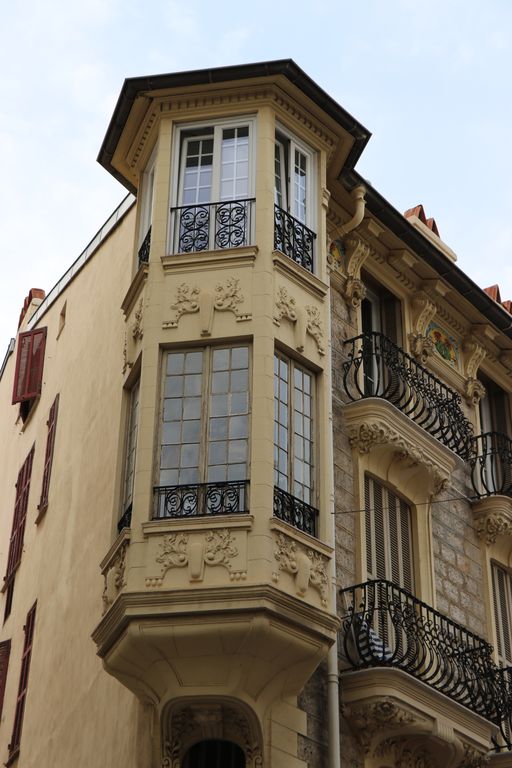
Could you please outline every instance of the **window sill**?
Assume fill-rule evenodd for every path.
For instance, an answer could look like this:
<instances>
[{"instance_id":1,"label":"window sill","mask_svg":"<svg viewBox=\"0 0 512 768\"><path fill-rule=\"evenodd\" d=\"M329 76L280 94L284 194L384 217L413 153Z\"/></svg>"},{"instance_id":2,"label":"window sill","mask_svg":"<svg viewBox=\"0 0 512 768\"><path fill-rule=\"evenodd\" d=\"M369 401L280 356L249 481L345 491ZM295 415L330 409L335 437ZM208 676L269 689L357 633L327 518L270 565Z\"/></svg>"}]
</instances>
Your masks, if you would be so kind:
<instances>
[{"instance_id":1,"label":"window sill","mask_svg":"<svg viewBox=\"0 0 512 768\"><path fill-rule=\"evenodd\" d=\"M321 280L314 274L309 271L278 250L273 250L273 262L276 270L290 279L300 286L305 288L316 298L324 299L329 289L327 284Z\"/></svg>"}]
</instances>

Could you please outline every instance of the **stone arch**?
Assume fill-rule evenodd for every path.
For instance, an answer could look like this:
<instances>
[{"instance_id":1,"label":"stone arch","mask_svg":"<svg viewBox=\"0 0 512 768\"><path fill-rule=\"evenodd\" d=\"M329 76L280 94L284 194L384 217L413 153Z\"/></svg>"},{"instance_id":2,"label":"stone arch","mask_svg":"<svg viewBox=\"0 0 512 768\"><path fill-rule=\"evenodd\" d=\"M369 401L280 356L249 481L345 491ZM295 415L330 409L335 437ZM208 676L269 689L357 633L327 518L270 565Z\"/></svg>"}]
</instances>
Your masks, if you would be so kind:
<instances>
[{"instance_id":1,"label":"stone arch","mask_svg":"<svg viewBox=\"0 0 512 768\"><path fill-rule=\"evenodd\" d=\"M180 699L171 703L164 709L162 716L162 768L182 768L183 760L189 749L201 741L214 740L231 742L241 748L245 756L245 768L261 768L263 764L263 743L261 729L257 717L250 707L238 700L228 698L210 697Z\"/></svg>"}]
</instances>

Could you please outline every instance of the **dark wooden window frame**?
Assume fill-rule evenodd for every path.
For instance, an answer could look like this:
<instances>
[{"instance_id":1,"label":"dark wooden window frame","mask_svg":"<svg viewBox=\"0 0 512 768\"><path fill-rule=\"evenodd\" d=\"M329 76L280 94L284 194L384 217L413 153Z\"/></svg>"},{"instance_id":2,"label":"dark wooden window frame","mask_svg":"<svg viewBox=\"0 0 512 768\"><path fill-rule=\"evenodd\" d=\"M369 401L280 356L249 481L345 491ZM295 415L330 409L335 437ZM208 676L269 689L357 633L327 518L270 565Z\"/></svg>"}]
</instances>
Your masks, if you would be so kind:
<instances>
[{"instance_id":1,"label":"dark wooden window frame","mask_svg":"<svg viewBox=\"0 0 512 768\"><path fill-rule=\"evenodd\" d=\"M55 438L57 421L59 402L59 396L58 393L51 407L47 423L48 430L42 483L41 496L38 506L38 516L36 522L38 522L47 510L48 504L49 487L54 450Z\"/></svg>"},{"instance_id":2,"label":"dark wooden window frame","mask_svg":"<svg viewBox=\"0 0 512 768\"><path fill-rule=\"evenodd\" d=\"M9 758L6 764L8 766L12 764L19 754L28 682L34 632L37 601L28 612L24 629L25 638L21 662L21 667L13 730L10 744L8 746Z\"/></svg>"},{"instance_id":3,"label":"dark wooden window frame","mask_svg":"<svg viewBox=\"0 0 512 768\"><path fill-rule=\"evenodd\" d=\"M44 327L20 333L17 342L17 354L14 381L12 403L23 403L32 400L38 396L41 392L47 329Z\"/></svg>"}]
</instances>

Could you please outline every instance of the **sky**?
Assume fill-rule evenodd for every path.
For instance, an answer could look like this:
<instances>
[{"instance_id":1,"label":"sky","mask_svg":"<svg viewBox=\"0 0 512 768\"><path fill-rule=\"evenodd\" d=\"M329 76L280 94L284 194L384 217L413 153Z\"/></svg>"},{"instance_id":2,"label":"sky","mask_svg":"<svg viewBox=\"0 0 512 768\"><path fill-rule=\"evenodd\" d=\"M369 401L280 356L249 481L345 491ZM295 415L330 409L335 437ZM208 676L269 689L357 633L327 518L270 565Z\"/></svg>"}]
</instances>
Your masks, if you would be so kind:
<instances>
[{"instance_id":1,"label":"sky","mask_svg":"<svg viewBox=\"0 0 512 768\"><path fill-rule=\"evenodd\" d=\"M509 144L512 133L512 3L508 0L350 0L261 0L251 3L203 0L28 0L3 4L0 55L0 151L2 155L0 195L0 364L10 338L15 335L22 302L32 286L49 290L72 263L126 194L124 188L95 161L124 78L292 57L301 68L373 134L356 168L399 211L423 203L427 217L434 216L443 240L458 254L458 265L482 288L499 282L502 300L512 298L512 155Z\"/></svg>"}]
</instances>

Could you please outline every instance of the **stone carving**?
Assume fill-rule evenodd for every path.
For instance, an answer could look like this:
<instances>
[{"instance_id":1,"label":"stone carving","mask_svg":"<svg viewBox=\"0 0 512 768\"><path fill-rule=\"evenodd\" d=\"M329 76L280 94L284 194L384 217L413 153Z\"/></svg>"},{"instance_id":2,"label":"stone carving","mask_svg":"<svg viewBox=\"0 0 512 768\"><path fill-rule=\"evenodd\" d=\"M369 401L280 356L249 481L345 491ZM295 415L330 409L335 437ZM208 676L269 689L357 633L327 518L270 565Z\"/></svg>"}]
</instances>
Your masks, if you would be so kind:
<instances>
[{"instance_id":1,"label":"stone carving","mask_svg":"<svg viewBox=\"0 0 512 768\"><path fill-rule=\"evenodd\" d=\"M460 764L460 768L483 768L489 765L491 761L489 753L483 753L479 752L472 746L466 743L464 746L464 756Z\"/></svg>"},{"instance_id":2,"label":"stone carving","mask_svg":"<svg viewBox=\"0 0 512 768\"><path fill-rule=\"evenodd\" d=\"M346 266L346 272L348 277L359 277L361 268L367 259L373 252L370 246L354 233L350 233L343 238L343 245L345 254Z\"/></svg>"},{"instance_id":3,"label":"stone carving","mask_svg":"<svg viewBox=\"0 0 512 768\"><path fill-rule=\"evenodd\" d=\"M512 535L512 519L502 515L493 513L490 513L478 520L477 533L478 537L485 540L488 545L495 543L498 536L504 535L508 536Z\"/></svg>"},{"instance_id":4,"label":"stone carving","mask_svg":"<svg viewBox=\"0 0 512 768\"><path fill-rule=\"evenodd\" d=\"M209 565L222 565L231 570L232 566L230 560L238 554L238 550L228 528L220 530L213 530L208 532L205 539L206 543L204 557L205 562Z\"/></svg>"},{"instance_id":5,"label":"stone carving","mask_svg":"<svg viewBox=\"0 0 512 768\"><path fill-rule=\"evenodd\" d=\"M104 577L104 588L102 596L103 608L103 614L105 614L112 604L119 593L126 585L125 577L126 563L126 556L129 540L124 539L117 550L113 558L103 573Z\"/></svg>"},{"instance_id":6,"label":"stone carving","mask_svg":"<svg viewBox=\"0 0 512 768\"><path fill-rule=\"evenodd\" d=\"M123 363L122 370L123 376L127 370L133 368L133 361L128 360L128 349L127 336L125 331L124 343L123 348Z\"/></svg>"},{"instance_id":7,"label":"stone carving","mask_svg":"<svg viewBox=\"0 0 512 768\"><path fill-rule=\"evenodd\" d=\"M318 352L321 356L325 354L325 334L318 307L307 305L305 308L307 317L306 326L306 330L315 340L317 344Z\"/></svg>"},{"instance_id":8,"label":"stone carving","mask_svg":"<svg viewBox=\"0 0 512 768\"><path fill-rule=\"evenodd\" d=\"M505 350L499 357L499 361L510 371L512 371L512 351L510 350Z\"/></svg>"},{"instance_id":9,"label":"stone carving","mask_svg":"<svg viewBox=\"0 0 512 768\"><path fill-rule=\"evenodd\" d=\"M162 328L176 328L182 315L200 312L201 336L211 336L214 310L221 311L231 311L235 316L237 322L249 320L253 317L251 313L241 313L238 306L244 302L244 297L241 292L238 278L229 277L225 285L220 283L216 285L214 295L208 290L190 286L185 283L180 284L177 288L175 302L170 306L175 312L175 319L163 322Z\"/></svg>"},{"instance_id":10,"label":"stone carving","mask_svg":"<svg viewBox=\"0 0 512 768\"><path fill-rule=\"evenodd\" d=\"M388 732L395 728L417 724L420 720L404 709L400 707L390 698L384 698L378 701L364 704L357 707L350 707L346 714L352 726L358 733L359 738L366 755L370 753L376 735L383 731ZM379 745L379 754L388 753L397 743L392 739L388 739Z\"/></svg>"},{"instance_id":11,"label":"stone carving","mask_svg":"<svg viewBox=\"0 0 512 768\"><path fill-rule=\"evenodd\" d=\"M190 746L198 741L206 739L226 739L238 744L244 752L246 768L260 768L263 764L263 757L261 747L247 716L240 710L221 703L212 702L207 704L199 704L193 707L187 706L173 713L169 719L165 730L161 768L181 768L186 751Z\"/></svg>"},{"instance_id":12,"label":"stone carving","mask_svg":"<svg viewBox=\"0 0 512 768\"><path fill-rule=\"evenodd\" d=\"M282 286L278 288L273 318L276 325L280 325L280 320L284 317L293 322L297 321L296 302L294 297L290 296L286 288Z\"/></svg>"},{"instance_id":13,"label":"stone carving","mask_svg":"<svg viewBox=\"0 0 512 768\"><path fill-rule=\"evenodd\" d=\"M464 392L467 403L471 406L477 407L480 401L486 394L486 390L483 384L478 379L470 378L466 380Z\"/></svg>"},{"instance_id":14,"label":"stone carving","mask_svg":"<svg viewBox=\"0 0 512 768\"><path fill-rule=\"evenodd\" d=\"M350 304L354 309L358 307L366 296L366 288L362 280L358 278L349 276L346 281L344 289L344 296L348 304Z\"/></svg>"},{"instance_id":15,"label":"stone carving","mask_svg":"<svg viewBox=\"0 0 512 768\"><path fill-rule=\"evenodd\" d=\"M134 314L134 321L132 325L132 337L134 341L138 341L142 340L143 336L143 328L142 324L143 310L143 298L141 298L137 308Z\"/></svg>"},{"instance_id":16,"label":"stone carving","mask_svg":"<svg viewBox=\"0 0 512 768\"><path fill-rule=\"evenodd\" d=\"M246 579L246 571L235 568L231 561L238 556L239 552L234 539L228 529L207 530L203 537L191 537L186 533L180 532L164 536L159 546L160 552L155 559L161 567L160 575L155 577L147 577L145 581L147 587L161 587L166 573L172 568L179 568L188 566L190 581L199 581L203 579L204 565L213 566L222 565L227 569L231 580Z\"/></svg>"},{"instance_id":17,"label":"stone carving","mask_svg":"<svg viewBox=\"0 0 512 768\"><path fill-rule=\"evenodd\" d=\"M272 577L276 584L279 580L279 572L284 571L295 577L295 583L297 594L303 598L306 594L309 586L314 587L320 594L322 606L327 607L328 589L328 580L327 569L328 559L325 555L309 548L305 548L297 544L294 540L282 533L277 533L277 548L274 553L278 566L277 571L273 572Z\"/></svg>"},{"instance_id":18,"label":"stone carving","mask_svg":"<svg viewBox=\"0 0 512 768\"><path fill-rule=\"evenodd\" d=\"M462 347L463 348L465 367L465 374L468 379L476 379L477 372L479 367L486 355L486 349L478 340L475 336L471 336L464 339Z\"/></svg>"},{"instance_id":19,"label":"stone carving","mask_svg":"<svg viewBox=\"0 0 512 768\"><path fill-rule=\"evenodd\" d=\"M175 301L170 308L175 310L175 326L177 326L179 320L182 315L186 313L194 313L199 311L199 288L189 286L185 283L181 283L177 288Z\"/></svg>"},{"instance_id":20,"label":"stone carving","mask_svg":"<svg viewBox=\"0 0 512 768\"><path fill-rule=\"evenodd\" d=\"M428 327L431 321L434 317L436 313L436 304L428 295L425 291L420 291L412 298L413 318L413 330L415 334L425 336Z\"/></svg>"},{"instance_id":21,"label":"stone carving","mask_svg":"<svg viewBox=\"0 0 512 768\"><path fill-rule=\"evenodd\" d=\"M416 332L411 332L408 337L409 339L411 352L414 357L423 365L427 362L428 358L434 351L435 347L432 339L423 335L423 334Z\"/></svg>"},{"instance_id":22,"label":"stone carving","mask_svg":"<svg viewBox=\"0 0 512 768\"><path fill-rule=\"evenodd\" d=\"M391 428L383 420L373 422L363 422L358 425L351 426L348 431L349 442L352 447L356 447L363 454L369 453L374 446L390 444L396 447L395 455L397 459L424 466L432 478L434 491L436 495L447 489L449 485L449 475L445 474L433 461L429 459L411 442L402 436L398 431Z\"/></svg>"}]
</instances>

